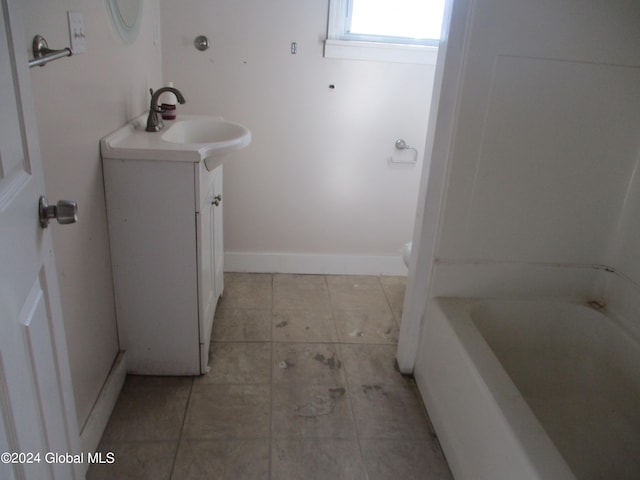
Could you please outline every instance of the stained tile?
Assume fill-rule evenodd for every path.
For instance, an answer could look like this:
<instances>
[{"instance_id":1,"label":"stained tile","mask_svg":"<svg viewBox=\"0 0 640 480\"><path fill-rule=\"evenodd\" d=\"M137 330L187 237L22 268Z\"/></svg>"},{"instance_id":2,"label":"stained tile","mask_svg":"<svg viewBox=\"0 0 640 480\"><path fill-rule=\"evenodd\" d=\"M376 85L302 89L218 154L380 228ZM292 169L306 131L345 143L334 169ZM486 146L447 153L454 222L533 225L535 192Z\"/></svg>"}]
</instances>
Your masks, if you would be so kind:
<instances>
[{"instance_id":1,"label":"stained tile","mask_svg":"<svg viewBox=\"0 0 640 480\"><path fill-rule=\"evenodd\" d=\"M165 378L166 384L161 386L162 380L151 377L134 377L128 380L119 397L103 436L103 440L111 442L124 441L171 440L179 438L192 382L190 377L175 377Z\"/></svg>"},{"instance_id":2,"label":"stained tile","mask_svg":"<svg viewBox=\"0 0 640 480\"><path fill-rule=\"evenodd\" d=\"M335 320L340 342L347 343L397 344L399 330L394 316L390 312L362 311L339 311L335 313Z\"/></svg>"},{"instance_id":3,"label":"stained tile","mask_svg":"<svg viewBox=\"0 0 640 480\"><path fill-rule=\"evenodd\" d=\"M299 387L295 385L281 384L273 390L272 411L272 434L273 438L292 437L356 438L355 426L350 406L350 402L345 386L314 386Z\"/></svg>"},{"instance_id":4,"label":"stained tile","mask_svg":"<svg viewBox=\"0 0 640 480\"><path fill-rule=\"evenodd\" d=\"M171 472L173 461L177 447L177 440L170 442L115 443L104 443L100 445L98 451L103 453L103 458L107 459L107 453L114 454L114 463L92 464L87 473L86 480L134 479L141 480L169 480Z\"/></svg>"},{"instance_id":5,"label":"stained tile","mask_svg":"<svg viewBox=\"0 0 640 480\"><path fill-rule=\"evenodd\" d=\"M270 341L272 324L271 313L270 309L237 309L217 308L213 324L212 341L222 342L225 341L237 342L248 341Z\"/></svg>"},{"instance_id":6,"label":"stained tile","mask_svg":"<svg viewBox=\"0 0 640 480\"><path fill-rule=\"evenodd\" d=\"M271 479L285 479L342 480L365 480L366 476L357 441L340 439L274 439L272 443L271 462Z\"/></svg>"},{"instance_id":7,"label":"stained tile","mask_svg":"<svg viewBox=\"0 0 640 480\"><path fill-rule=\"evenodd\" d=\"M378 311L385 311L389 312L390 308L378 277L368 276L327 276L327 280L333 308L338 311L344 310L351 311L355 310Z\"/></svg>"},{"instance_id":8,"label":"stained tile","mask_svg":"<svg viewBox=\"0 0 640 480\"><path fill-rule=\"evenodd\" d=\"M392 385L366 384L362 385L350 385L349 389L351 396L354 415L360 438L399 439L429 438L430 433L429 425L425 409L418 396L417 389L411 385L400 386Z\"/></svg>"},{"instance_id":9,"label":"stained tile","mask_svg":"<svg viewBox=\"0 0 640 480\"><path fill-rule=\"evenodd\" d=\"M193 388L186 416L183 434L183 438L194 439L247 439L266 438L269 434L269 419L270 385L205 385L196 383Z\"/></svg>"},{"instance_id":10,"label":"stained tile","mask_svg":"<svg viewBox=\"0 0 640 480\"><path fill-rule=\"evenodd\" d=\"M225 287L223 295L217 307L225 309L270 309L272 306L272 274L251 274L225 273Z\"/></svg>"},{"instance_id":11,"label":"stained tile","mask_svg":"<svg viewBox=\"0 0 640 480\"><path fill-rule=\"evenodd\" d=\"M342 362L335 346L331 344L305 343L274 343L272 360L273 364L273 384L286 383L301 385L336 385L343 386L345 382Z\"/></svg>"},{"instance_id":12,"label":"stained tile","mask_svg":"<svg viewBox=\"0 0 640 480\"><path fill-rule=\"evenodd\" d=\"M396 277L245 274L227 273L225 295L219 304L214 321L210 374L200 377L128 377L104 436L99 450L115 452L117 461L114 465L93 465L87 479L136 478L168 479L173 467L173 480L209 478L274 480L279 479L397 479L451 480L447 465L429 426L427 415L414 382L396 371L397 322L400 318L406 278Z\"/></svg>"},{"instance_id":13,"label":"stained tile","mask_svg":"<svg viewBox=\"0 0 640 480\"><path fill-rule=\"evenodd\" d=\"M331 312L306 311L276 311L273 315L273 330L272 337L275 342L337 342L336 327L334 318Z\"/></svg>"},{"instance_id":14,"label":"stained tile","mask_svg":"<svg viewBox=\"0 0 640 480\"><path fill-rule=\"evenodd\" d=\"M362 450L369 480L453 480L450 470L438 444L431 437L423 440L391 440L365 439L361 440Z\"/></svg>"},{"instance_id":15,"label":"stained tile","mask_svg":"<svg viewBox=\"0 0 640 480\"><path fill-rule=\"evenodd\" d=\"M409 380L397 370L396 363L396 345L343 344L341 344L340 349L348 382L352 384L396 384L401 385L406 383Z\"/></svg>"},{"instance_id":16,"label":"stained tile","mask_svg":"<svg viewBox=\"0 0 640 480\"><path fill-rule=\"evenodd\" d=\"M275 274L273 284L274 309L279 310L308 310L331 311L331 304L325 276L314 275Z\"/></svg>"},{"instance_id":17,"label":"stained tile","mask_svg":"<svg viewBox=\"0 0 640 480\"><path fill-rule=\"evenodd\" d=\"M177 480L225 480L246 479L269 480L269 439L231 440L182 440L179 447L173 472L172 479Z\"/></svg>"},{"instance_id":18,"label":"stained tile","mask_svg":"<svg viewBox=\"0 0 640 480\"><path fill-rule=\"evenodd\" d=\"M210 371L205 375L196 378L195 382L199 384L252 384L269 383L271 379L271 344L266 342L212 342L209 357L209 365Z\"/></svg>"}]
</instances>

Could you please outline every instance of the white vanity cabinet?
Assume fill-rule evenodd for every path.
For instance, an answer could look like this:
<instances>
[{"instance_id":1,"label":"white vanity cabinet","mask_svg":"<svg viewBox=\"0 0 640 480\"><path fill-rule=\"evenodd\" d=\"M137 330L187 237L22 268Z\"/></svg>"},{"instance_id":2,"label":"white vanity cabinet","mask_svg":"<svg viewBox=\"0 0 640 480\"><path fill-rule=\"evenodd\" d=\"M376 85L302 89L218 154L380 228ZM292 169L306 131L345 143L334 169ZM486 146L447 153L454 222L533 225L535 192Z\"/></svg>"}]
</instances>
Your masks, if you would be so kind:
<instances>
[{"instance_id":1,"label":"white vanity cabinet","mask_svg":"<svg viewBox=\"0 0 640 480\"><path fill-rule=\"evenodd\" d=\"M215 308L223 286L222 165L208 172L203 162L117 159L103 158L103 165L116 303L118 333L121 348L127 352L128 373L152 375L199 375L207 372L209 345Z\"/></svg>"}]
</instances>

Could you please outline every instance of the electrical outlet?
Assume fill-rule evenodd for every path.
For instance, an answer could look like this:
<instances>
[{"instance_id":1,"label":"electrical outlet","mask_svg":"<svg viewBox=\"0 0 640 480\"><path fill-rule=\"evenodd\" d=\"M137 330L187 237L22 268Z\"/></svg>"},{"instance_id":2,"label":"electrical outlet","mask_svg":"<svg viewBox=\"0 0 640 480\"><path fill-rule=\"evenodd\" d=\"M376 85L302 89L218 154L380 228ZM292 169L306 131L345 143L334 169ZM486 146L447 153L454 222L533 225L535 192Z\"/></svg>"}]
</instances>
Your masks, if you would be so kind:
<instances>
[{"instance_id":1,"label":"electrical outlet","mask_svg":"<svg viewBox=\"0 0 640 480\"><path fill-rule=\"evenodd\" d=\"M86 40L86 36L84 28L83 16L82 13L68 11L68 16L69 32L71 49L74 55L87 52Z\"/></svg>"}]
</instances>

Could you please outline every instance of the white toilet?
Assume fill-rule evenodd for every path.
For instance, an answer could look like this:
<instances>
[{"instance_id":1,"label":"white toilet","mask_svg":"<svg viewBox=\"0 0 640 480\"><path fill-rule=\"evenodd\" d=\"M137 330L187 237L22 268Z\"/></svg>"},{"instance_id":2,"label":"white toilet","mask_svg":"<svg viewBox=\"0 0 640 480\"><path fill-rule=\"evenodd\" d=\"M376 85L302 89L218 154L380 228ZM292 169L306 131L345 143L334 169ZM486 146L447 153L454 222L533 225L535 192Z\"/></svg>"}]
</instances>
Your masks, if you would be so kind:
<instances>
[{"instance_id":1,"label":"white toilet","mask_svg":"<svg viewBox=\"0 0 640 480\"><path fill-rule=\"evenodd\" d=\"M403 260L406 266L409 267L409 259L411 254L412 242L405 243L402 249L403 256Z\"/></svg>"}]
</instances>

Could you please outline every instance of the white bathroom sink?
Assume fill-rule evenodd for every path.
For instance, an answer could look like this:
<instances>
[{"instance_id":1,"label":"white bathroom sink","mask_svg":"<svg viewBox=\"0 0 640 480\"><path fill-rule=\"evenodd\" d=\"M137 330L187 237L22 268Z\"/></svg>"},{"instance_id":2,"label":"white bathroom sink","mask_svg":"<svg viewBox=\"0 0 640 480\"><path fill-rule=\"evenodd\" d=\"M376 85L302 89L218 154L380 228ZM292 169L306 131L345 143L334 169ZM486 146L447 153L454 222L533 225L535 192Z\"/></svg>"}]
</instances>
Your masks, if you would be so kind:
<instances>
[{"instance_id":1,"label":"white bathroom sink","mask_svg":"<svg viewBox=\"0 0 640 480\"><path fill-rule=\"evenodd\" d=\"M162 139L174 143L189 143L193 144L210 143L215 143L220 149L227 145L241 143L250 135L249 130L244 126L215 117L203 117L198 119L193 118L185 119L174 122L166 130L161 136Z\"/></svg>"},{"instance_id":2,"label":"white bathroom sink","mask_svg":"<svg viewBox=\"0 0 640 480\"><path fill-rule=\"evenodd\" d=\"M251 140L251 132L244 126L215 116L181 115L175 120L166 120L164 129L159 132L145 132L146 113L101 140L101 153L104 158L143 160L203 162L209 171L222 164L227 153L247 146Z\"/></svg>"}]
</instances>

